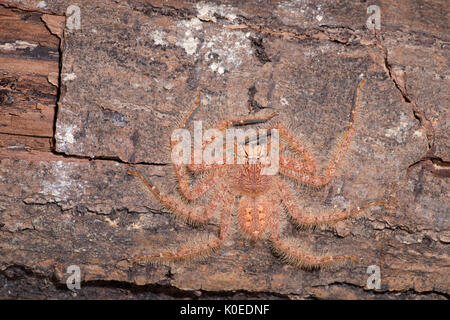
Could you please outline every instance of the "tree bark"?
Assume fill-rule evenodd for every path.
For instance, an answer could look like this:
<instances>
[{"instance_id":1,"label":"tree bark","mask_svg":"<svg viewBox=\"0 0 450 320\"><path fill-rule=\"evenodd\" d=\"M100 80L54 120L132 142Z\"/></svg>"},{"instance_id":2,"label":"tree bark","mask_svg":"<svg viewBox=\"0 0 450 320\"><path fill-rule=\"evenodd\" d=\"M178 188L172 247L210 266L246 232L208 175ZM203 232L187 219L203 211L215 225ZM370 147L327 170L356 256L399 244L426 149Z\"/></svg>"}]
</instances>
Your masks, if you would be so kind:
<instances>
[{"instance_id":1,"label":"tree bark","mask_svg":"<svg viewBox=\"0 0 450 320\"><path fill-rule=\"evenodd\" d=\"M450 294L449 143L448 21L449 9L446 1L406 1L378 0L371 3L381 8L381 29L368 30L367 2L345 1L212 1L208 2L143 0L133 1L76 1L80 12L67 10L72 1L0 0L0 299L23 298L147 298L158 299L185 298L358 299L448 299ZM204 130L226 119L279 112L275 120L288 126L306 145L318 162L320 172L324 172L350 122L355 89L364 78L354 137L334 179L326 187L314 188L283 178L295 192L296 204L306 212L345 210L378 199L388 204L374 207L355 217L311 230L297 229L284 214L282 236L296 238L298 245L318 254L355 254L361 263L342 266L336 269L303 270L282 262L271 252L268 241L249 241L232 222L231 236L218 251L200 261L156 265L129 262L135 256L193 244L218 235L220 223L219 213L206 225L192 227L175 218L137 179L127 173L130 168L143 174L163 192L183 200L178 190L170 156L170 136L182 117L193 107L200 92L201 106L194 119L203 121ZM67 289L68 266L80 266L81 290ZM373 289L368 282L368 266L380 267L381 287ZM193 205L196 209L206 206L212 195L208 193Z\"/></svg>"}]
</instances>

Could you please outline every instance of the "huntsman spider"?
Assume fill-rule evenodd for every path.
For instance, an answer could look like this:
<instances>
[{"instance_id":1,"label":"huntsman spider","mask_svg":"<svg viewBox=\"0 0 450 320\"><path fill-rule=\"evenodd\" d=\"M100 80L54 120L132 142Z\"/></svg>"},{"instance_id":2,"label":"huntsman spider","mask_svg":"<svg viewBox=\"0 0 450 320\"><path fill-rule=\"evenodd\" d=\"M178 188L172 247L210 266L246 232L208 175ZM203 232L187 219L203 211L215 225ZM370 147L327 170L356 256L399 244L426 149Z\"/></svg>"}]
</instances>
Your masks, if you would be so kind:
<instances>
[{"instance_id":1,"label":"huntsman spider","mask_svg":"<svg viewBox=\"0 0 450 320\"><path fill-rule=\"evenodd\" d=\"M360 91L366 80L361 80L355 90L350 123L340 143L324 174L320 175L317 170L315 157L294 134L282 124L276 124L272 128L278 129L282 144L288 146L295 151L295 156L279 155L279 170L277 175L261 175L264 164L250 162L248 153L244 164L174 164L178 188L183 198L178 199L163 193L141 174L135 171L127 172L141 180L153 196L167 208L176 214L195 224L207 223L216 214L220 213L220 229L217 237L176 251L167 250L158 253L142 255L129 260L133 262L165 263L203 257L218 249L230 235L230 223L236 200L238 226L245 236L252 240L267 239L271 246L273 253L285 262L301 268L310 269L339 265L348 261L359 262L358 258L351 254L318 256L301 248L292 241L280 237L280 204L283 205L295 224L306 227L333 223L358 214L369 207L383 203L379 201L372 201L363 206L344 211L324 212L317 214L305 214L297 205L296 200L290 188L285 182L283 176L310 185L321 187L327 185L333 178L339 165L343 159L349 146L355 131L355 122L360 103ZM275 112L265 117L246 117L224 120L214 127L221 131L231 127L264 122L275 116ZM208 190L212 190L212 196L205 208L194 209L187 204L191 201L202 197ZM196 173L206 173L206 177L194 186L190 186L187 170ZM179 128L186 128L188 122L200 106L200 98L198 103L180 123ZM176 144L171 142L171 150ZM207 147L205 141L202 148Z\"/></svg>"}]
</instances>

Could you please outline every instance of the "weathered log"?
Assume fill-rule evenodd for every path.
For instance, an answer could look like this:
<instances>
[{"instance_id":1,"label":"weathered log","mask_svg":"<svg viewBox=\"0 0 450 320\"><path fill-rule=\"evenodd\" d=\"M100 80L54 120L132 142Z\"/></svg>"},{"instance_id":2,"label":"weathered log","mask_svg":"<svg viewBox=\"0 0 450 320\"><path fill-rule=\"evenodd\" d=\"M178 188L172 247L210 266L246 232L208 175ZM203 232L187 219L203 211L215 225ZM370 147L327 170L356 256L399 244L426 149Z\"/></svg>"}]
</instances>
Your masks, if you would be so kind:
<instances>
[{"instance_id":1,"label":"weathered log","mask_svg":"<svg viewBox=\"0 0 450 320\"><path fill-rule=\"evenodd\" d=\"M72 298L74 293L66 288L68 266L80 266L82 282L75 295L80 298L187 298L230 297L251 298L430 299L448 299L450 290L448 171L449 163L448 6L444 0L421 5L414 1L375 1L381 8L381 30L367 30L367 2L294 1L216 1L196 3L189 1L78 1L80 29L72 11L64 18L71 1L0 1L0 298ZM281 235L293 237L314 252L358 255L362 262L332 270L303 270L278 261L265 241L254 242L241 235L236 224L231 225L232 237L206 260L156 266L127 260L142 254L159 252L168 247L177 248L195 239L218 235L219 214L208 224L193 228L178 220L148 192L142 184L127 173L131 165L166 193L181 198L170 160L169 137L182 116L195 105L198 92L202 103L194 120L203 120L205 129L229 117L267 114L267 109L279 111L275 120L285 124L307 143L323 172L348 125L357 84L365 78L355 135L335 178L324 188L312 188L283 178L296 192L297 204L305 210L346 209L379 198L389 204L369 209L360 216L312 230L300 230L287 221ZM381 287L372 291L367 285L367 267L375 265L381 269ZM211 197L210 192L193 206L201 209Z\"/></svg>"}]
</instances>

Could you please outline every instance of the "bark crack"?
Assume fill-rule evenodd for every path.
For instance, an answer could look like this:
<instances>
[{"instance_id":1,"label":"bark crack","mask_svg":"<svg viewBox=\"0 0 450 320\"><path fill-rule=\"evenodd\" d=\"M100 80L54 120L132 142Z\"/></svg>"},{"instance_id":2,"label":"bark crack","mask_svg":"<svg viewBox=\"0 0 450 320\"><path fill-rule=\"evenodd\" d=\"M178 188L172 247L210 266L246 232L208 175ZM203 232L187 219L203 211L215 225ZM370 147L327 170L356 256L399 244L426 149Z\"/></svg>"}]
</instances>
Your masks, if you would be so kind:
<instances>
[{"instance_id":1,"label":"bark crack","mask_svg":"<svg viewBox=\"0 0 450 320\"><path fill-rule=\"evenodd\" d=\"M306 33L299 33L290 31L282 30L276 30L268 28L263 25L259 25L241 24L239 25L223 25L224 28L232 30L244 30L246 29L254 31L256 33L269 35L276 36L282 36L294 38L302 40L309 39L323 40L332 42L344 45L352 45L353 41L350 40L352 37L348 40L344 40L334 37L330 35L325 31L321 30L315 33L310 34Z\"/></svg>"},{"instance_id":2,"label":"bark crack","mask_svg":"<svg viewBox=\"0 0 450 320\"><path fill-rule=\"evenodd\" d=\"M401 95L403 102L407 103L411 108L413 115L419 122L421 126L426 131L427 145L427 152L418 160L408 166L406 177L406 179L412 169L419 165L423 165L424 168L433 174L438 177L450 177L450 162L446 161L433 155L434 151L435 133L432 122L426 117L424 112L407 92L406 85L405 83L402 84L393 71L391 63L389 61L389 53L387 48L383 43L382 36L375 33L374 34L376 41L376 45L383 53L384 66L389 78L393 82L395 87Z\"/></svg>"},{"instance_id":3,"label":"bark crack","mask_svg":"<svg viewBox=\"0 0 450 320\"><path fill-rule=\"evenodd\" d=\"M370 291L372 293L376 295L391 294L401 294L405 295L409 294L427 296L434 294L446 299L450 299L450 294L440 291L434 289L430 290L419 291L414 288L410 288L406 290L389 289L383 288L375 290L366 289L365 286L360 285L353 283L345 281L336 281L326 284L317 285L311 286L314 288L318 287L341 286L347 286L366 291Z\"/></svg>"},{"instance_id":4,"label":"bark crack","mask_svg":"<svg viewBox=\"0 0 450 320\"><path fill-rule=\"evenodd\" d=\"M428 150L427 155L433 152L434 140L435 136L433 127L431 121L427 119L423 111L417 104L410 96L407 92L406 85L402 85L395 75L392 71L392 67L389 61L389 56L387 47L383 43L381 37L375 33L376 42L378 47L382 50L384 57L384 65L389 77L392 81L397 89L400 93L402 97L403 101L411 106L414 117L419 120L421 126L425 129L428 142Z\"/></svg>"}]
</instances>

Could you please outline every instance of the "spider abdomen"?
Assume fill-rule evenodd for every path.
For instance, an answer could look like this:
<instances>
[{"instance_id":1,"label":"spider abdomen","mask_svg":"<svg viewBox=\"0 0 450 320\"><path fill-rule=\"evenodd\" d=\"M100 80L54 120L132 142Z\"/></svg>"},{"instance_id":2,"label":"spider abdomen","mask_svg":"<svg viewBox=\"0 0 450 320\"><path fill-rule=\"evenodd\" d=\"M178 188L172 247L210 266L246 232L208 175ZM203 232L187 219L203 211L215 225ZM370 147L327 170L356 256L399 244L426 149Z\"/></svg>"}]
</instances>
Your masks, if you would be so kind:
<instances>
[{"instance_id":1,"label":"spider abdomen","mask_svg":"<svg viewBox=\"0 0 450 320\"><path fill-rule=\"evenodd\" d=\"M269 213L269 207L267 199L263 196L243 196L239 203L238 210L238 222L241 229L246 235L252 239L260 239L264 234L266 230L268 225Z\"/></svg>"}]
</instances>

